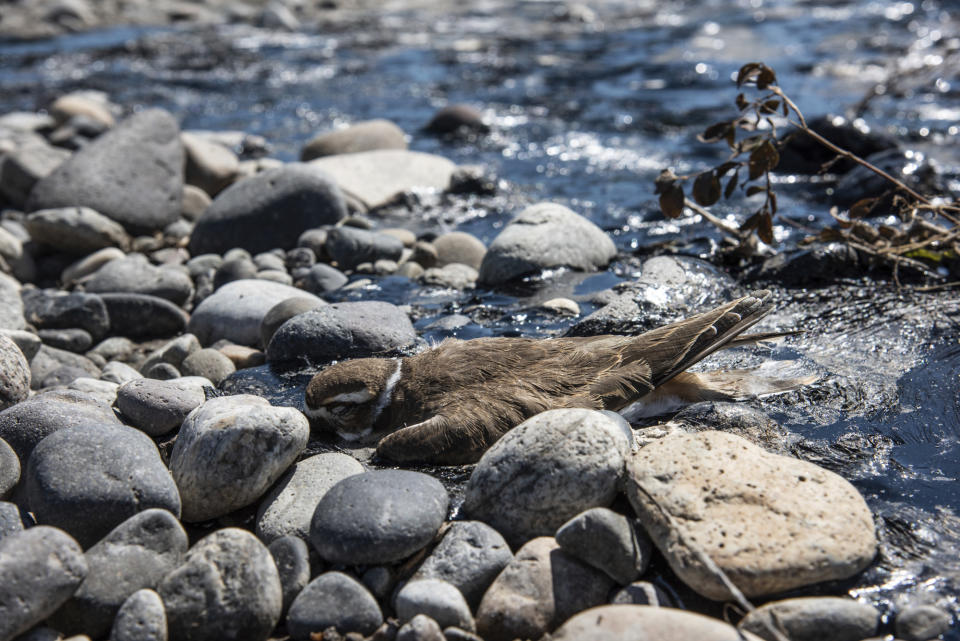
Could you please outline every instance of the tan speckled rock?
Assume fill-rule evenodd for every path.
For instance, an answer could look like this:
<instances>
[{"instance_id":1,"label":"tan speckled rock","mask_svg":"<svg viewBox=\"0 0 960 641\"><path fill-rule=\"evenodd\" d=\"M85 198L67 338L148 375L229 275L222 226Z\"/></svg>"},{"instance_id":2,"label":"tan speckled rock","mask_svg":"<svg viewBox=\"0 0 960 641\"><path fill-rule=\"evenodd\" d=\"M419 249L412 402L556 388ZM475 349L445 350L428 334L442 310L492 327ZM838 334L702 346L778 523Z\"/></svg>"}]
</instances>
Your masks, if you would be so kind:
<instances>
[{"instance_id":1,"label":"tan speckled rock","mask_svg":"<svg viewBox=\"0 0 960 641\"><path fill-rule=\"evenodd\" d=\"M646 446L627 459L627 494L643 525L678 576L701 595L718 600L730 598L729 592L705 565L691 544L711 558L747 596L767 595L823 581L846 578L864 569L874 557L877 544L871 512L855 487L841 477L808 462L768 453L738 436L710 430L696 434L674 434Z\"/></svg>"},{"instance_id":2,"label":"tan speckled rock","mask_svg":"<svg viewBox=\"0 0 960 641\"><path fill-rule=\"evenodd\" d=\"M702 641L708 639L712 641L756 641L757 637L747 632L741 634L732 626L721 620L690 612L669 608L639 605L607 605L589 609L571 618L550 637L555 641L658 641L666 639L673 641Z\"/></svg>"}]
</instances>

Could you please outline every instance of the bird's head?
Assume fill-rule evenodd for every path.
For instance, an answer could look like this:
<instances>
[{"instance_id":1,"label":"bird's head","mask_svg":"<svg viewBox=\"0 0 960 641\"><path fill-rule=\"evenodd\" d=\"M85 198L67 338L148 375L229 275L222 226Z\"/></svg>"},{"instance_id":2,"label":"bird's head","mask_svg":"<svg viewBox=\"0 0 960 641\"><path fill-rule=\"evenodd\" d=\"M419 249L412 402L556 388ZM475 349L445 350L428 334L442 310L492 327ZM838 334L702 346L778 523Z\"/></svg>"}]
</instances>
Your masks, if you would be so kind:
<instances>
[{"instance_id":1,"label":"bird's head","mask_svg":"<svg viewBox=\"0 0 960 641\"><path fill-rule=\"evenodd\" d=\"M335 432L345 440L358 440L370 434L377 419L389 403L392 390L400 376L400 359L364 358L338 363L327 368L313 377L307 386L305 394L305 413L318 428Z\"/></svg>"}]
</instances>

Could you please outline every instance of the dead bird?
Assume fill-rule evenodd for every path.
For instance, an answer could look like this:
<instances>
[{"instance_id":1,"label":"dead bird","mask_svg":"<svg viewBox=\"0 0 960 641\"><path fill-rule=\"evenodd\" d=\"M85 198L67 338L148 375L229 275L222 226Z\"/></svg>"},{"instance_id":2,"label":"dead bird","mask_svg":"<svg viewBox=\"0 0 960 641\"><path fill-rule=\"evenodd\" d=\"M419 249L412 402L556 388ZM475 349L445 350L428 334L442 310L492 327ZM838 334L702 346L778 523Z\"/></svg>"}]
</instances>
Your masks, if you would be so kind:
<instances>
[{"instance_id":1,"label":"dead bird","mask_svg":"<svg viewBox=\"0 0 960 641\"><path fill-rule=\"evenodd\" d=\"M407 358L362 358L334 364L313 377L305 390L306 414L322 429L333 431L346 440L379 438L376 454L391 461L457 464L474 462L507 431L538 412L558 408L583 408L618 411L628 417L655 415L665 408L706 400L737 400L792 390L813 381L815 377L784 379L754 376L750 369L690 374L685 370L719 349L794 333L741 334L772 310L771 293L763 289L698 315L634 336L608 335L546 339L514 338L447 339L431 349Z\"/></svg>"}]
</instances>

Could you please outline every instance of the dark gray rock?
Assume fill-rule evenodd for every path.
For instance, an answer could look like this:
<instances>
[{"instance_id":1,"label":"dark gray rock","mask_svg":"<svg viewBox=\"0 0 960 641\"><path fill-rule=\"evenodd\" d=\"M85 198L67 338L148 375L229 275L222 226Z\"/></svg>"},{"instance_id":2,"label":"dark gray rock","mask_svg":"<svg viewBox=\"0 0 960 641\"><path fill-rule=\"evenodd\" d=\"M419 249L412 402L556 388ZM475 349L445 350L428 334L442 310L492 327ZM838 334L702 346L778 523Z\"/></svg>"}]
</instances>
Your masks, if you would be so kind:
<instances>
[{"instance_id":1,"label":"dark gray rock","mask_svg":"<svg viewBox=\"0 0 960 641\"><path fill-rule=\"evenodd\" d=\"M7 497L11 491L19 482L21 473L21 466L19 458L16 453L6 441L0 438L0 499Z\"/></svg>"},{"instance_id":2,"label":"dark gray rock","mask_svg":"<svg viewBox=\"0 0 960 641\"><path fill-rule=\"evenodd\" d=\"M45 209L31 213L24 223L34 242L52 247L57 250L73 254L86 255L106 247L128 248L131 242L131 238L119 223L88 207L64 207L55 209Z\"/></svg>"},{"instance_id":3,"label":"dark gray rock","mask_svg":"<svg viewBox=\"0 0 960 641\"><path fill-rule=\"evenodd\" d=\"M144 370L144 376L148 378L160 380L171 380L180 378L180 373L178 369L168 363L158 363Z\"/></svg>"},{"instance_id":4,"label":"dark gray rock","mask_svg":"<svg viewBox=\"0 0 960 641\"><path fill-rule=\"evenodd\" d=\"M636 581L617 591L610 600L610 604L625 605L642 605L662 607L677 607L673 599L659 587L651 583L643 581Z\"/></svg>"},{"instance_id":5,"label":"dark gray rock","mask_svg":"<svg viewBox=\"0 0 960 641\"><path fill-rule=\"evenodd\" d=\"M357 564L389 563L403 559L426 546L433 538L445 519L449 502L447 492L437 480L425 474L403 470L379 470L349 477L334 485L319 502L311 522L310 541L321 557L332 563Z\"/></svg>"},{"instance_id":6,"label":"dark gray rock","mask_svg":"<svg viewBox=\"0 0 960 641\"><path fill-rule=\"evenodd\" d=\"M291 272L298 269L308 269L317 263L316 255L312 248L305 246L298 246L286 251L283 258L283 262L284 270Z\"/></svg>"},{"instance_id":7,"label":"dark gray rock","mask_svg":"<svg viewBox=\"0 0 960 641\"><path fill-rule=\"evenodd\" d=\"M217 269L213 278L213 285L215 290L230 282L247 279L252 279L256 277L258 270L255 264L248 257L238 257L229 260L225 260Z\"/></svg>"},{"instance_id":8,"label":"dark gray rock","mask_svg":"<svg viewBox=\"0 0 960 641\"><path fill-rule=\"evenodd\" d=\"M154 338L174 336L183 332L187 328L188 317L184 311L166 299L143 294L119 293L107 293L99 295L107 309L110 320L112 334L134 338Z\"/></svg>"},{"instance_id":9,"label":"dark gray rock","mask_svg":"<svg viewBox=\"0 0 960 641\"><path fill-rule=\"evenodd\" d=\"M90 207L136 233L159 230L179 217L182 196L184 153L177 123L168 112L158 109L147 109L132 115L76 153L50 174L38 181L31 193L27 205L28 211L61 207L80 206Z\"/></svg>"},{"instance_id":10,"label":"dark gray rock","mask_svg":"<svg viewBox=\"0 0 960 641\"><path fill-rule=\"evenodd\" d=\"M424 128L425 132L441 136L464 135L489 132L489 126L484 123L481 112L468 104L451 104L438 110Z\"/></svg>"},{"instance_id":11,"label":"dark gray rock","mask_svg":"<svg viewBox=\"0 0 960 641\"><path fill-rule=\"evenodd\" d=\"M650 561L653 545L644 532L638 528L633 520L606 508L599 507L590 509L574 517L558 529L555 538L564 551L605 573L619 585L629 584L644 573Z\"/></svg>"},{"instance_id":12,"label":"dark gray rock","mask_svg":"<svg viewBox=\"0 0 960 641\"><path fill-rule=\"evenodd\" d=\"M111 261L93 273L84 284L86 291L93 293L129 293L150 295L168 300L181 307L193 293L193 285L188 275L179 269L152 265L143 254L131 254L124 258Z\"/></svg>"},{"instance_id":13,"label":"dark gray rock","mask_svg":"<svg viewBox=\"0 0 960 641\"><path fill-rule=\"evenodd\" d=\"M3 410L29 397L31 382L31 370L26 358L16 343L5 335L0 334L0 410ZM3 495L2 482L0 482L0 495Z\"/></svg>"},{"instance_id":14,"label":"dark gray rock","mask_svg":"<svg viewBox=\"0 0 960 641\"><path fill-rule=\"evenodd\" d=\"M564 553L552 537L540 537L526 543L485 593L476 615L478 633L487 641L511 641L516 638L540 638L577 613L606 602L612 582L605 574Z\"/></svg>"},{"instance_id":15,"label":"dark gray rock","mask_svg":"<svg viewBox=\"0 0 960 641\"><path fill-rule=\"evenodd\" d=\"M37 334L44 344L53 347L76 353L83 353L89 350L93 342L91 335L85 330L77 328L70 329L44 329L38 330Z\"/></svg>"},{"instance_id":16,"label":"dark gray rock","mask_svg":"<svg viewBox=\"0 0 960 641\"><path fill-rule=\"evenodd\" d=\"M416 616L402 626L397 632L396 641L447 641L445 636L439 624L424 613Z\"/></svg>"},{"instance_id":17,"label":"dark gray rock","mask_svg":"<svg viewBox=\"0 0 960 641\"><path fill-rule=\"evenodd\" d=\"M363 585L348 575L338 572L328 572L321 575L308 584L291 605L287 620L287 630L294 641L310 641L312 633L322 632L331 626L341 633L358 632L364 635L371 635L381 624L384 618L376 601Z\"/></svg>"},{"instance_id":18,"label":"dark gray rock","mask_svg":"<svg viewBox=\"0 0 960 641\"><path fill-rule=\"evenodd\" d=\"M183 563L164 578L157 589L166 608L170 641L265 641L279 620L282 606L282 589L276 566L268 550L250 532L236 528L225 528L208 535L190 548Z\"/></svg>"},{"instance_id":19,"label":"dark gray rock","mask_svg":"<svg viewBox=\"0 0 960 641\"><path fill-rule=\"evenodd\" d=\"M100 340L107 332L110 327L110 319L105 305L101 298L94 294L75 293L66 294L53 290L24 290L22 294L25 316L28 322L38 329L57 329L80 328L85 330L96 340Z\"/></svg>"},{"instance_id":20,"label":"dark gray rock","mask_svg":"<svg viewBox=\"0 0 960 641\"><path fill-rule=\"evenodd\" d=\"M396 588L398 578L395 566L383 565L367 567L361 577L361 581L368 590L381 602L388 603Z\"/></svg>"},{"instance_id":21,"label":"dark gray rock","mask_svg":"<svg viewBox=\"0 0 960 641\"><path fill-rule=\"evenodd\" d=\"M865 160L921 193L938 193L938 177L936 168L928 161L923 152L913 149L906 150L895 148L871 154ZM878 206L872 216L886 216L890 211L889 205L893 202L888 194L892 186L887 179L864 166L858 164L838 180L831 199L834 205L845 208L849 207L861 199L879 197L887 203L887 207Z\"/></svg>"},{"instance_id":22,"label":"dark gray rock","mask_svg":"<svg viewBox=\"0 0 960 641\"><path fill-rule=\"evenodd\" d=\"M325 263L319 263L312 266L302 279L300 284L303 289L314 294L321 294L339 289L348 282L347 276L337 269Z\"/></svg>"},{"instance_id":23,"label":"dark gray rock","mask_svg":"<svg viewBox=\"0 0 960 641\"><path fill-rule=\"evenodd\" d=\"M895 622L896 636L906 641L926 641L938 638L950 630L952 621L950 613L934 605L913 605L905 608L897 614Z\"/></svg>"},{"instance_id":24,"label":"dark gray rock","mask_svg":"<svg viewBox=\"0 0 960 641\"><path fill-rule=\"evenodd\" d=\"M421 614L429 616L441 627L456 627L470 631L475 631L475 624L469 607L460 591L450 583L437 579L410 580L398 591L394 601L395 611L400 621L408 621Z\"/></svg>"},{"instance_id":25,"label":"dark gray rock","mask_svg":"<svg viewBox=\"0 0 960 641\"><path fill-rule=\"evenodd\" d=\"M0 539L0 576L4 577L0 584L0 639L10 640L27 631L51 614L74 593L87 574L87 567L82 550L76 541L64 532L53 527L39 526Z\"/></svg>"},{"instance_id":26,"label":"dark gray rock","mask_svg":"<svg viewBox=\"0 0 960 641\"><path fill-rule=\"evenodd\" d=\"M109 631L114 618L126 600L139 590L155 588L165 575L181 564L188 547L187 534L174 516L166 510L148 509L124 521L87 551L84 556L88 569L86 578L77 591L49 620L52 625L66 634L85 634L93 638L101 637Z\"/></svg>"},{"instance_id":27,"label":"dark gray rock","mask_svg":"<svg viewBox=\"0 0 960 641\"><path fill-rule=\"evenodd\" d=\"M738 630L752 633L768 641L776 641L777 637L770 629L779 630L792 641L821 641L824 637L824 632L828 630L830 641L857 641L875 635L880 622L880 614L874 607L848 598L828 597L803 597L768 603L748 613L738 624Z\"/></svg>"},{"instance_id":28,"label":"dark gray rock","mask_svg":"<svg viewBox=\"0 0 960 641\"><path fill-rule=\"evenodd\" d=\"M455 586L463 595L471 609L475 610L487 588L513 557L509 547L504 539L496 530L479 521L456 521L451 523L443 538L410 579L414 581L424 579L441 579Z\"/></svg>"},{"instance_id":29,"label":"dark gray rock","mask_svg":"<svg viewBox=\"0 0 960 641\"><path fill-rule=\"evenodd\" d=\"M489 285L500 284L548 268L565 266L582 271L594 271L607 265L616 256L616 249L612 240L598 227L583 217L561 205L553 203L540 203L527 208L509 223L492 242L485 255L479 270L479 281Z\"/></svg>"},{"instance_id":30,"label":"dark gray rock","mask_svg":"<svg viewBox=\"0 0 960 641\"><path fill-rule=\"evenodd\" d=\"M91 376L90 372L85 369L66 365L59 367L51 371L42 377L37 377L40 382L36 387L42 389L66 386L71 386L73 382L78 379Z\"/></svg>"},{"instance_id":31,"label":"dark gray rock","mask_svg":"<svg viewBox=\"0 0 960 641\"><path fill-rule=\"evenodd\" d=\"M838 157L822 144L801 131L797 131L787 137L785 146L780 150L780 161L776 169L785 173L818 174L822 172L825 164L830 162L829 169L830 173L843 174L858 166L853 160ZM898 148L899 144L895 138L879 131L862 130L845 118L828 114L807 120L810 129L841 147L863 158L881 151Z\"/></svg>"},{"instance_id":32,"label":"dark gray rock","mask_svg":"<svg viewBox=\"0 0 960 641\"><path fill-rule=\"evenodd\" d=\"M56 431L87 424L120 423L112 409L92 395L72 390L56 390L37 395L0 412L0 438L4 439L13 449L22 462L26 462L37 444L46 437Z\"/></svg>"},{"instance_id":33,"label":"dark gray rock","mask_svg":"<svg viewBox=\"0 0 960 641\"><path fill-rule=\"evenodd\" d=\"M0 329L17 330L23 329L26 324L24 316L24 306L21 296L21 286L19 282L6 274L0 273Z\"/></svg>"},{"instance_id":34,"label":"dark gray rock","mask_svg":"<svg viewBox=\"0 0 960 641\"><path fill-rule=\"evenodd\" d=\"M223 338L238 344L254 347L260 346L261 325L268 312L276 305L290 298L299 297L311 297L310 293L282 284L260 280L241 280L227 284L205 299L194 310L189 321L189 331L197 336L201 344L209 345ZM318 298L313 297L319 305L326 304Z\"/></svg>"},{"instance_id":35,"label":"dark gray rock","mask_svg":"<svg viewBox=\"0 0 960 641\"><path fill-rule=\"evenodd\" d=\"M856 250L845 242L831 242L829 243L818 243L808 248L790 252L780 252L765 261L756 275L759 280L775 281L787 287L815 286L832 283L843 278L860 278L868 267L865 257L861 257Z\"/></svg>"},{"instance_id":36,"label":"dark gray rock","mask_svg":"<svg viewBox=\"0 0 960 641\"><path fill-rule=\"evenodd\" d=\"M148 436L133 428L114 424L86 424L69 429L56 431L38 444L29 459L24 478L29 505L39 522L59 527L70 533L83 545L90 546L131 516L153 507L168 510L179 517L181 504L177 489L154 443Z\"/></svg>"},{"instance_id":37,"label":"dark gray rock","mask_svg":"<svg viewBox=\"0 0 960 641\"><path fill-rule=\"evenodd\" d=\"M484 521L499 531L512 546L519 546L536 536L551 535L567 520L589 508L609 506L615 497L630 444L620 425L601 412L582 409L558 409L540 413L510 431L486 452L476 466L468 482L463 509L467 516Z\"/></svg>"},{"instance_id":38,"label":"dark gray rock","mask_svg":"<svg viewBox=\"0 0 960 641\"><path fill-rule=\"evenodd\" d=\"M206 399L203 382L194 378L166 381L144 378L140 378L121 385L117 393L116 405L134 426L152 436L160 436L180 427L183 421L190 412L204 403Z\"/></svg>"},{"instance_id":39,"label":"dark gray rock","mask_svg":"<svg viewBox=\"0 0 960 641\"><path fill-rule=\"evenodd\" d=\"M407 142L404 132L393 122L382 119L358 122L344 129L319 134L306 143L301 151L300 157L302 161L309 161L320 157L345 153L352 153L382 149L407 149Z\"/></svg>"},{"instance_id":40,"label":"dark gray rock","mask_svg":"<svg viewBox=\"0 0 960 641\"><path fill-rule=\"evenodd\" d=\"M341 269L351 270L361 263L368 262L374 262L379 259L398 260L403 251L403 243L394 236L353 227L341 226L328 231L325 247L327 253L337 265Z\"/></svg>"},{"instance_id":41,"label":"dark gray rock","mask_svg":"<svg viewBox=\"0 0 960 641\"><path fill-rule=\"evenodd\" d=\"M276 539L269 544L268 548L276 564L282 588L283 600L283 615L287 612L296 596L305 588L310 579L310 572L309 549L304 539L295 536L287 535Z\"/></svg>"},{"instance_id":42,"label":"dark gray rock","mask_svg":"<svg viewBox=\"0 0 960 641\"><path fill-rule=\"evenodd\" d=\"M293 408L271 406L267 400L256 396L240 395L212 398L190 414L184 422L171 452L169 466L183 500L183 520L190 522L204 521L226 514L257 501L296 459L306 446L310 429L306 416Z\"/></svg>"},{"instance_id":43,"label":"dark gray rock","mask_svg":"<svg viewBox=\"0 0 960 641\"><path fill-rule=\"evenodd\" d=\"M303 360L314 363L322 363L334 360L380 355L411 346L416 341L416 333L408 316L398 307L387 302L364 301L341 303L325 306L306 312L288 320L275 332L267 349L267 361L272 362Z\"/></svg>"},{"instance_id":44,"label":"dark gray rock","mask_svg":"<svg viewBox=\"0 0 960 641\"><path fill-rule=\"evenodd\" d=\"M134 593L123 603L114 620L110 634L110 641L168 641L166 613L163 602L159 595L152 589L143 589Z\"/></svg>"},{"instance_id":45,"label":"dark gray rock","mask_svg":"<svg viewBox=\"0 0 960 641\"><path fill-rule=\"evenodd\" d=\"M21 532L25 529L19 506L10 502L0 501L0 540L8 536Z\"/></svg>"},{"instance_id":46,"label":"dark gray rock","mask_svg":"<svg viewBox=\"0 0 960 641\"><path fill-rule=\"evenodd\" d=\"M0 192L14 207L22 209L37 181L51 173L72 154L67 150L47 144L41 138L23 145L11 153L3 155L0 159Z\"/></svg>"},{"instance_id":47,"label":"dark gray rock","mask_svg":"<svg viewBox=\"0 0 960 641\"><path fill-rule=\"evenodd\" d=\"M273 306L264 317L260 327L261 345L267 346L278 328L288 320L293 317L326 304L315 297L293 297L280 302Z\"/></svg>"},{"instance_id":48,"label":"dark gray rock","mask_svg":"<svg viewBox=\"0 0 960 641\"><path fill-rule=\"evenodd\" d=\"M291 535L305 540L309 540L310 526L314 512L320 500L333 486L343 479L363 472L363 467L357 460L346 454L335 452L323 452L295 463L290 470L270 491L261 502L256 519L256 532L259 538L266 543Z\"/></svg>"},{"instance_id":49,"label":"dark gray rock","mask_svg":"<svg viewBox=\"0 0 960 641\"><path fill-rule=\"evenodd\" d=\"M85 376L96 378L100 375L100 369L88 358L79 354L49 346L43 345L31 362L31 386L35 389L65 384L78 377Z\"/></svg>"},{"instance_id":50,"label":"dark gray rock","mask_svg":"<svg viewBox=\"0 0 960 641\"><path fill-rule=\"evenodd\" d=\"M197 337L188 333L171 340L166 343L161 347L152 352L142 364L142 369L146 370L153 365L162 362L168 363L176 367L180 367L184 359L191 354L201 349L201 347Z\"/></svg>"},{"instance_id":51,"label":"dark gray rock","mask_svg":"<svg viewBox=\"0 0 960 641\"><path fill-rule=\"evenodd\" d=\"M236 367L230 359L218 350L210 348L203 348L186 357L179 368L183 375L203 377L209 380L216 386L224 379L235 371Z\"/></svg>"},{"instance_id":52,"label":"dark gray rock","mask_svg":"<svg viewBox=\"0 0 960 641\"><path fill-rule=\"evenodd\" d=\"M255 253L279 247L284 249L294 247L300 234L305 230L337 222L346 216L346 205L340 189L325 173L310 166L293 163L240 180L221 192L197 222L190 243L191 254L220 253L234 247L242 247Z\"/></svg>"}]
</instances>

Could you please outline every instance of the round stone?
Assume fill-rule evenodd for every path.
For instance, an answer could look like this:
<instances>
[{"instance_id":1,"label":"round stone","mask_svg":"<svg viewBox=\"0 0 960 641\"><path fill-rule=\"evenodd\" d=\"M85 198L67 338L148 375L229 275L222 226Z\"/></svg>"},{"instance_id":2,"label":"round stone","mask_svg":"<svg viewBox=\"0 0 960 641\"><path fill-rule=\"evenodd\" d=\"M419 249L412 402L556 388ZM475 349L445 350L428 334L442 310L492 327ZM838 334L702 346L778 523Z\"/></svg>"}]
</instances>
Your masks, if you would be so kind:
<instances>
[{"instance_id":1,"label":"round stone","mask_svg":"<svg viewBox=\"0 0 960 641\"><path fill-rule=\"evenodd\" d=\"M442 266L453 263L465 264L479 271L487 247L477 238L470 233L455 231L440 235L432 243L437 255L437 266Z\"/></svg>"},{"instance_id":2,"label":"round stone","mask_svg":"<svg viewBox=\"0 0 960 641\"><path fill-rule=\"evenodd\" d=\"M83 329L75 328L71 329L46 329L38 330L37 334L46 345L76 353L84 353L92 346L92 338L90 334Z\"/></svg>"},{"instance_id":3,"label":"round stone","mask_svg":"<svg viewBox=\"0 0 960 641\"><path fill-rule=\"evenodd\" d=\"M271 406L267 400L256 396L238 395L211 399L189 414L183 423L170 457L170 469L183 501L183 520L191 523L218 517L255 502L287 469L305 448L309 435L309 424L305 416L293 408Z\"/></svg>"},{"instance_id":4,"label":"round stone","mask_svg":"<svg viewBox=\"0 0 960 641\"><path fill-rule=\"evenodd\" d=\"M316 294L321 294L339 289L348 282L347 276L337 269L325 263L319 263L312 266L303 277L300 284L304 290Z\"/></svg>"},{"instance_id":5,"label":"round stone","mask_svg":"<svg viewBox=\"0 0 960 641\"><path fill-rule=\"evenodd\" d=\"M374 262L380 259L398 260L403 252L403 245L401 241L392 235L346 226L332 228L328 233L325 245L326 252L340 269L351 270L361 263Z\"/></svg>"},{"instance_id":6,"label":"round stone","mask_svg":"<svg viewBox=\"0 0 960 641\"><path fill-rule=\"evenodd\" d=\"M110 327L110 317L102 299L95 294L73 293L69 294L47 290L33 290L24 292L22 297L25 317L36 329L61 329L78 328L86 330L97 341L105 335Z\"/></svg>"},{"instance_id":7,"label":"round stone","mask_svg":"<svg viewBox=\"0 0 960 641\"><path fill-rule=\"evenodd\" d=\"M335 452L327 452L318 454L297 462L290 470L271 490L261 502L256 521L256 533L266 544L290 534L308 541L311 521L318 503L331 488L343 479L363 472L363 466L351 456Z\"/></svg>"},{"instance_id":8,"label":"round stone","mask_svg":"<svg viewBox=\"0 0 960 641\"><path fill-rule=\"evenodd\" d=\"M270 309L264 317L260 327L261 345L267 346L278 328L295 316L319 307L325 303L314 297L293 297L278 303Z\"/></svg>"},{"instance_id":9,"label":"round stone","mask_svg":"<svg viewBox=\"0 0 960 641\"><path fill-rule=\"evenodd\" d=\"M122 293L106 293L99 295L107 309L110 320L110 332L114 335L135 338L156 338L173 336L182 333L186 329L188 317L184 311L166 299L144 294Z\"/></svg>"},{"instance_id":10,"label":"round stone","mask_svg":"<svg viewBox=\"0 0 960 641\"><path fill-rule=\"evenodd\" d=\"M424 128L426 132L442 136L460 133L483 133L489 131L489 126L484 123L481 112L468 104L452 104L439 109Z\"/></svg>"},{"instance_id":11,"label":"round stone","mask_svg":"<svg viewBox=\"0 0 960 641\"><path fill-rule=\"evenodd\" d=\"M19 481L21 473L21 467L19 458L16 453L7 442L0 438L0 499L6 498Z\"/></svg>"},{"instance_id":12,"label":"round stone","mask_svg":"<svg viewBox=\"0 0 960 641\"><path fill-rule=\"evenodd\" d=\"M348 477L332 487L319 502L311 522L310 540L320 556L331 563L356 564L379 564L402 560L426 546L433 538L445 519L449 503L447 492L437 480L426 474L403 470L380 470Z\"/></svg>"},{"instance_id":13,"label":"round stone","mask_svg":"<svg viewBox=\"0 0 960 641\"><path fill-rule=\"evenodd\" d=\"M518 546L537 536L551 535L567 520L589 508L609 506L616 495L629 443L620 425L602 412L583 409L558 409L537 414L510 431L486 452L476 466L468 482L463 509L468 516L486 522L500 532L512 546Z\"/></svg>"},{"instance_id":14,"label":"round stone","mask_svg":"<svg viewBox=\"0 0 960 641\"><path fill-rule=\"evenodd\" d=\"M410 580L398 591L394 601L395 610L400 621L409 621L420 613L429 616L443 628L452 626L471 631L475 631L475 624L469 607L460 591L450 583L437 579Z\"/></svg>"},{"instance_id":15,"label":"round stone","mask_svg":"<svg viewBox=\"0 0 960 641\"><path fill-rule=\"evenodd\" d=\"M180 515L180 496L153 440L135 428L114 424L86 424L53 433L38 444L29 460L24 478L30 507L38 522L59 527L73 535L82 545L90 546L131 516L153 507L168 510L176 516Z\"/></svg>"},{"instance_id":16,"label":"round stone","mask_svg":"<svg viewBox=\"0 0 960 641\"><path fill-rule=\"evenodd\" d=\"M204 381L209 386L207 379L184 378L167 381L144 378L139 378L123 384L118 388L116 404L122 413L139 429L152 436L160 436L180 427L187 415L206 401Z\"/></svg>"},{"instance_id":17,"label":"round stone","mask_svg":"<svg viewBox=\"0 0 960 641\"><path fill-rule=\"evenodd\" d=\"M208 535L191 547L181 565L166 575L157 588L166 610L171 641L265 641L279 620L282 607L282 589L276 565L267 548L248 531L235 528L225 528Z\"/></svg>"},{"instance_id":18,"label":"round stone","mask_svg":"<svg viewBox=\"0 0 960 641\"><path fill-rule=\"evenodd\" d=\"M134 593L123 603L114 620L110 634L110 641L168 641L166 613L163 602L159 595L153 589L143 589Z\"/></svg>"},{"instance_id":19,"label":"round stone","mask_svg":"<svg viewBox=\"0 0 960 641\"><path fill-rule=\"evenodd\" d=\"M314 579L296 598L291 606L287 619L287 628L291 638L297 641L311 641L311 634L321 633L331 626L341 633L357 632L363 635L370 635L382 624L383 617L377 602L361 583L349 576L339 572L327 572Z\"/></svg>"},{"instance_id":20,"label":"round stone","mask_svg":"<svg viewBox=\"0 0 960 641\"><path fill-rule=\"evenodd\" d=\"M53 527L39 526L0 538L0 576L4 577L0 584L0 639L13 639L44 620L74 593L87 574L87 565L81 548L77 542L66 533Z\"/></svg>"},{"instance_id":21,"label":"round stone","mask_svg":"<svg viewBox=\"0 0 960 641\"><path fill-rule=\"evenodd\" d=\"M130 254L124 258L108 262L90 276L84 283L85 290L92 293L130 293L150 295L168 300L181 307L193 293L193 284L186 273L176 268L152 265L145 255L139 254Z\"/></svg>"},{"instance_id":22,"label":"round stone","mask_svg":"<svg viewBox=\"0 0 960 641\"><path fill-rule=\"evenodd\" d=\"M555 538L564 551L605 573L619 585L629 584L643 574L650 560L653 546L646 534L638 530L632 519L606 508L599 507L590 509L574 517L558 530Z\"/></svg>"},{"instance_id":23,"label":"round stone","mask_svg":"<svg viewBox=\"0 0 960 641\"><path fill-rule=\"evenodd\" d=\"M947 611L933 605L913 605L905 608L897 614L895 622L896 636L906 641L925 641L937 638L950 630L952 621L951 616Z\"/></svg>"},{"instance_id":24,"label":"round stone","mask_svg":"<svg viewBox=\"0 0 960 641\"><path fill-rule=\"evenodd\" d=\"M470 266L457 263L451 263L444 266L426 269L420 278L424 284L452 289L463 290L475 287L478 275L477 270Z\"/></svg>"},{"instance_id":25,"label":"round stone","mask_svg":"<svg viewBox=\"0 0 960 641\"><path fill-rule=\"evenodd\" d=\"M0 334L0 410L3 410L27 398L30 392L31 374L29 363L16 343L5 335ZM2 488L0 488L0 495L2 495Z\"/></svg>"},{"instance_id":26,"label":"round stone","mask_svg":"<svg viewBox=\"0 0 960 641\"><path fill-rule=\"evenodd\" d=\"M397 125L390 121L382 119L373 120L358 122L344 129L321 133L306 143L301 151L300 157L302 161L308 161L319 157L347 153L353 153L381 149L407 149L406 135Z\"/></svg>"},{"instance_id":27,"label":"round stone","mask_svg":"<svg viewBox=\"0 0 960 641\"><path fill-rule=\"evenodd\" d=\"M25 226L29 232L33 241L69 253L84 255L109 247L128 248L131 241L123 226L89 207L65 207L53 209L46 209L30 213L25 222Z\"/></svg>"},{"instance_id":28,"label":"round stone","mask_svg":"<svg viewBox=\"0 0 960 641\"><path fill-rule=\"evenodd\" d=\"M650 582L636 581L617 591L610 599L610 604L621 605L646 605L660 607L675 607L673 599L663 590Z\"/></svg>"},{"instance_id":29,"label":"round stone","mask_svg":"<svg viewBox=\"0 0 960 641\"><path fill-rule=\"evenodd\" d=\"M556 641L659 641L667 638L673 641L701 641L705 639L712 641L760 641L751 634L743 635L735 628L722 620L676 609L636 605L607 605L586 610L569 619L550 636Z\"/></svg>"},{"instance_id":30,"label":"round stone","mask_svg":"<svg viewBox=\"0 0 960 641\"><path fill-rule=\"evenodd\" d=\"M400 627L396 634L396 641L450 641L441 628L439 624L430 617L424 614L419 614Z\"/></svg>"},{"instance_id":31,"label":"round stone","mask_svg":"<svg viewBox=\"0 0 960 641\"><path fill-rule=\"evenodd\" d=\"M237 370L232 361L218 350L210 348L204 348L191 354L184 359L180 368L181 373L186 376L196 376L206 378L216 386L224 379Z\"/></svg>"},{"instance_id":32,"label":"round stone","mask_svg":"<svg viewBox=\"0 0 960 641\"><path fill-rule=\"evenodd\" d=\"M770 630L777 630L792 641L821 641L824 637L824 632L828 630L830 641L858 641L875 635L880 622L880 614L874 607L848 598L826 597L804 597L768 603L748 613L738 624L739 630L755 634L764 639L776 638Z\"/></svg>"},{"instance_id":33,"label":"round stone","mask_svg":"<svg viewBox=\"0 0 960 641\"><path fill-rule=\"evenodd\" d=\"M305 541L299 537L287 535L276 539L269 544L268 548L276 564L282 588L283 602L283 613L286 613L295 598L306 586L310 579L310 572L309 549Z\"/></svg>"}]
</instances>

